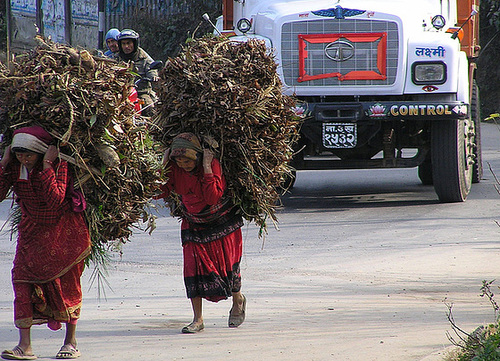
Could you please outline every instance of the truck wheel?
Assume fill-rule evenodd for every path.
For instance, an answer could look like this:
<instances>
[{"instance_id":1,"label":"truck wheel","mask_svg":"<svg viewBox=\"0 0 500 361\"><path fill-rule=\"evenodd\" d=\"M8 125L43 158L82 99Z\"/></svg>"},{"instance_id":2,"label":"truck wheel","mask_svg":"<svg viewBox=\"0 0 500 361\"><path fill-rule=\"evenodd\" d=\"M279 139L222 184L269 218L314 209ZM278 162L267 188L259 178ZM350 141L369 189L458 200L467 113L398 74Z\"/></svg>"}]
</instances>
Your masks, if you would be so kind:
<instances>
[{"instance_id":1,"label":"truck wheel","mask_svg":"<svg viewBox=\"0 0 500 361\"><path fill-rule=\"evenodd\" d=\"M471 119L473 123L475 136L473 149L474 161L472 180L473 183L479 183L483 175L483 171L482 158L480 129L481 123L481 119L479 90L476 82L474 81L472 90L471 105Z\"/></svg>"},{"instance_id":2,"label":"truck wheel","mask_svg":"<svg viewBox=\"0 0 500 361\"><path fill-rule=\"evenodd\" d=\"M431 151L433 182L435 190L441 202L461 202L466 199L470 191L472 182L473 158L472 150L473 148L473 137L471 136L470 121L466 120L438 120L432 122L431 135Z\"/></svg>"},{"instance_id":3,"label":"truck wheel","mask_svg":"<svg viewBox=\"0 0 500 361\"><path fill-rule=\"evenodd\" d=\"M431 185L433 184L432 171L432 165L430 160L427 160L418 166L418 176L421 181L423 185Z\"/></svg>"}]
</instances>

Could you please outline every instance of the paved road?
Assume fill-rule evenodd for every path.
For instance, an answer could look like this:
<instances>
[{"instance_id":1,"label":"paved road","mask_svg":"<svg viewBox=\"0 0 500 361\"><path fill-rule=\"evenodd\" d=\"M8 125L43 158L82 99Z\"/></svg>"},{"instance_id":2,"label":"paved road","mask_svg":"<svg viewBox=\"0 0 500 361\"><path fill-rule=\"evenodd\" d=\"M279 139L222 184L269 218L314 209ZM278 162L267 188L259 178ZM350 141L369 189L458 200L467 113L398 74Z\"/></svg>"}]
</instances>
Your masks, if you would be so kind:
<instances>
[{"instance_id":1,"label":"paved road","mask_svg":"<svg viewBox=\"0 0 500 361\"><path fill-rule=\"evenodd\" d=\"M243 289L248 298L247 321L238 329L226 328L230 301L213 304L205 303L206 331L195 335L183 335L179 331L192 317L189 303L184 293L178 222L161 209L157 229L152 236L138 232L124 248L122 258L114 257L106 279L112 289L104 286L106 297L99 299L96 284L91 285L91 269L84 276L85 292L84 307L78 335L83 360L266 360L415 361L437 359L450 345L446 335L450 328L446 316L446 303L452 303L455 320L464 330L472 330L481 323L493 321L493 311L485 299L479 297L480 282L498 278L500 267L498 262L500 230L495 221L500 218L498 194L488 164L500 176L499 128L493 124L483 124L483 152L486 169L483 182L475 184L467 202L458 204L439 204L432 187L420 185L415 169L362 171L299 171L295 189L283 199L283 206L279 211L279 232L271 227L265 240L258 239L255 225L244 226ZM12 347L17 341L17 332L12 325L12 295L9 272L15 245L3 234L0 239L0 348ZM63 331L53 332L41 325L33 330L33 346L40 359L52 359L62 342ZM8 202L3 202L0 208L0 223L5 221Z\"/></svg>"}]
</instances>

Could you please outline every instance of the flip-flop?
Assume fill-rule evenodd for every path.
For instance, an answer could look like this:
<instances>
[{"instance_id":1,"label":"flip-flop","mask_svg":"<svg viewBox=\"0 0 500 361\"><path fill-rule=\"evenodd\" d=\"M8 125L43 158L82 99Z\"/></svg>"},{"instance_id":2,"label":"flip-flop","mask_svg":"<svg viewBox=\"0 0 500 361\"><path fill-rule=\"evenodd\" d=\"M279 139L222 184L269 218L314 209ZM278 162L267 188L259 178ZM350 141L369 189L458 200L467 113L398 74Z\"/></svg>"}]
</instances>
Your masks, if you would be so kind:
<instances>
[{"instance_id":1,"label":"flip-flop","mask_svg":"<svg viewBox=\"0 0 500 361\"><path fill-rule=\"evenodd\" d=\"M231 308L228 321L228 326L232 328L235 328L239 326L243 323L245 319L246 303L246 298L243 294L243 299L242 310L240 314L236 316L232 315L232 308Z\"/></svg>"},{"instance_id":2,"label":"flip-flop","mask_svg":"<svg viewBox=\"0 0 500 361\"><path fill-rule=\"evenodd\" d=\"M29 354L24 351L21 347L17 346L16 346L11 350L5 350L1 353L1 357L4 359L11 360L34 360L38 358L33 354Z\"/></svg>"},{"instance_id":3,"label":"flip-flop","mask_svg":"<svg viewBox=\"0 0 500 361\"><path fill-rule=\"evenodd\" d=\"M79 350L72 345L70 344L65 344L67 345L63 345L59 351L56 356L56 359L74 359L80 356L81 354Z\"/></svg>"}]
</instances>

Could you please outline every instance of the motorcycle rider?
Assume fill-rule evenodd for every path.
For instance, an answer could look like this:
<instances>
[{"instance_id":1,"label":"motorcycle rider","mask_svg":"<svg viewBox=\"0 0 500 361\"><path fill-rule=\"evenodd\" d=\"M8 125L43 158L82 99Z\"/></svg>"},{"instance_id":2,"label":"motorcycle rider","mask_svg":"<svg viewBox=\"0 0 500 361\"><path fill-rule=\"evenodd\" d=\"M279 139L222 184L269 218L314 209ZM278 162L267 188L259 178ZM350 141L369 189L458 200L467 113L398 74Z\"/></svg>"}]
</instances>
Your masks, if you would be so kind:
<instances>
[{"instance_id":1,"label":"motorcycle rider","mask_svg":"<svg viewBox=\"0 0 500 361\"><path fill-rule=\"evenodd\" d=\"M150 69L150 65L154 61L150 55L143 49L139 45L139 34L135 31L131 29L123 29L117 37L119 51L118 54L119 60L122 60L126 62L132 61L134 64L134 69L133 71L139 75L137 79L136 86L139 98L144 101L144 108L141 115L147 116L151 116L153 112L154 102L156 99L156 94L153 89L152 82L159 81L158 70L154 69ZM150 81L140 80L144 78L152 80Z\"/></svg>"},{"instance_id":2,"label":"motorcycle rider","mask_svg":"<svg viewBox=\"0 0 500 361\"><path fill-rule=\"evenodd\" d=\"M118 52L119 50L118 45L117 38L120 33L119 29L115 28L110 28L112 29L109 29L105 36L105 41L108 49L105 53L104 51L104 56L112 58L116 58L118 56Z\"/></svg>"}]
</instances>

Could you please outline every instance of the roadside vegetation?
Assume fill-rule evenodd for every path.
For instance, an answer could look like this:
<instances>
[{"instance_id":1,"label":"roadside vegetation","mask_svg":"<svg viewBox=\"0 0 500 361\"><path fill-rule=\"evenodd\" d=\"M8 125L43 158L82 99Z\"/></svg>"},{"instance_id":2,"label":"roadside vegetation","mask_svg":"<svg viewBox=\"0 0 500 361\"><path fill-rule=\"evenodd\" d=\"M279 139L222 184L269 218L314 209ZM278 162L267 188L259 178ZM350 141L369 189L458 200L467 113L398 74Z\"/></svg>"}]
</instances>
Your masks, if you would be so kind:
<instances>
[{"instance_id":1,"label":"roadside vegetation","mask_svg":"<svg viewBox=\"0 0 500 361\"><path fill-rule=\"evenodd\" d=\"M495 295L492 289L494 281L483 281L481 288L481 297L488 299L494 311L494 317L491 323L480 326L470 333L462 329L455 321L452 311L452 304L447 304L448 310L447 316L452 328L452 332L447 334L451 343L457 347L445 357L445 361L496 361L500 360L500 323L499 314L500 308L495 299ZM498 286L496 288L500 289Z\"/></svg>"},{"instance_id":2,"label":"roadside vegetation","mask_svg":"<svg viewBox=\"0 0 500 361\"><path fill-rule=\"evenodd\" d=\"M181 50L182 46L188 38L200 37L208 33L213 33L214 29L207 22L203 20L202 15L207 13L215 24L217 18L222 14L222 0L207 0L202 2L196 1L188 1L188 11L176 13L168 18L152 18L144 11L139 10L129 19L126 20L126 27L130 27L140 34L140 46L144 48L154 59L161 60L176 56Z\"/></svg>"},{"instance_id":3,"label":"roadside vegetation","mask_svg":"<svg viewBox=\"0 0 500 361\"><path fill-rule=\"evenodd\" d=\"M498 50L500 47L500 0L480 0L480 9L479 13L480 19L480 38L481 50L477 62L478 66L477 77L481 95L481 107L483 119L490 114L496 113L500 113L500 68L498 65Z\"/></svg>"}]
</instances>

